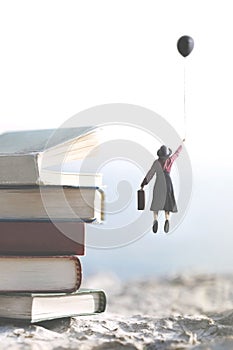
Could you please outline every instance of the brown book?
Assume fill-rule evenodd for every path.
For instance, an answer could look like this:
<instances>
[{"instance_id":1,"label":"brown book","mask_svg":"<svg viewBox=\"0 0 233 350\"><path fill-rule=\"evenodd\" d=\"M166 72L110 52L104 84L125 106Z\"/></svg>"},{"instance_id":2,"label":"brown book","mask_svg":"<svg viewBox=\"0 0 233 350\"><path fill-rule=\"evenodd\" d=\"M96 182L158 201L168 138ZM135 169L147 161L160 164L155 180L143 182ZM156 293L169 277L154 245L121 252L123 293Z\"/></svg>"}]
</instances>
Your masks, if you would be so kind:
<instances>
[{"instance_id":1,"label":"brown book","mask_svg":"<svg viewBox=\"0 0 233 350\"><path fill-rule=\"evenodd\" d=\"M50 221L0 221L0 254L5 255L69 255L73 254L78 255L84 255L85 251L85 224L82 222L62 221L58 221L54 223Z\"/></svg>"},{"instance_id":2,"label":"brown book","mask_svg":"<svg viewBox=\"0 0 233 350\"><path fill-rule=\"evenodd\" d=\"M82 275L81 274L81 265L78 257L74 256L0 256L0 292L9 293L21 292L40 293L73 292L79 289L81 282Z\"/></svg>"}]
</instances>

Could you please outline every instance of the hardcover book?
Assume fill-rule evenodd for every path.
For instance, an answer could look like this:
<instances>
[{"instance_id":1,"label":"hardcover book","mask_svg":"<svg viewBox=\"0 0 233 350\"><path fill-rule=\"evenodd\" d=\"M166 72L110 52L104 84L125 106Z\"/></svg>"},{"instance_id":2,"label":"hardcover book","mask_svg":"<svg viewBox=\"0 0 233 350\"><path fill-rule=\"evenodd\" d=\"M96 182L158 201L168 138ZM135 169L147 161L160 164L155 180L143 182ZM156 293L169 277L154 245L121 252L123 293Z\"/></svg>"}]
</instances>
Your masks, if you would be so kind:
<instances>
[{"instance_id":1,"label":"hardcover book","mask_svg":"<svg viewBox=\"0 0 233 350\"><path fill-rule=\"evenodd\" d=\"M5 292L9 293L12 292L57 292L74 292L80 287L82 275L81 272L81 265L78 257L74 256L0 256L0 293Z\"/></svg>"},{"instance_id":2,"label":"hardcover book","mask_svg":"<svg viewBox=\"0 0 233 350\"><path fill-rule=\"evenodd\" d=\"M43 169L40 174L40 184L47 185L73 186L76 187L96 187L101 188L102 186L102 174L92 173L83 173L65 172L61 172L53 170Z\"/></svg>"},{"instance_id":3,"label":"hardcover book","mask_svg":"<svg viewBox=\"0 0 233 350\"><path fill-rule=\"evenodd\" d=\"M60 186L32 186L27 185L17 186L9 185L0 187L0 220L8 219L13 220L42 220L65 219L81 221L94 221L101 222L103 218L104 193L101 189L94 187L87 187L83 188L67 186L62 187Z\"/></svg>"},{"instance_id":4,"label":"hardcover book","mask_svg":"<svg viewBox=\"0 0 233 350\"><path fill-rule=\"evenodd\" d=\"M59 221L55 222L47 221L0 221L0 254L3 255L76 255L84 255L85 251L85 225L83 222L65 221Z\"/></svg>"},{"instance_id":5,"label":"hardcover book","mask_svg":"<svg viewBox=\"0 0 233 350\"><path fill-rule=\"evenodd\" d=\"M89 127L76 127L72 128L68 128L37 130L32 130L12 132L5 133L0 135L0 184L5 185L12 184L41 185L50 183L51 177L48 169L51 167L76 160L84 159L91 154L93 156L96 147L99 143L100 135L100 130ZM46 175L49 179L47 183ZM61 186L63 183L58 182ZM85 185L85 178L83 182Z\"/></svg>"},{"instance_id":6,"label":"hardcover book","mask_svg":"<svg viewBox=\"0 0 233 350\"><path fill-rule=\"evenodd\" d=\"M0 318L24 320L33 323L35 323L51 319L69 317L81 316L100 313L105 311L106 305L106 297L104 291L100 290L84 290L80 289L79 291L69 294L60 293L52 294L34 294L30 293L26 294L22 294L16 293L12 295L4 294L0 294Z\"/></svg>"}]
</instances>

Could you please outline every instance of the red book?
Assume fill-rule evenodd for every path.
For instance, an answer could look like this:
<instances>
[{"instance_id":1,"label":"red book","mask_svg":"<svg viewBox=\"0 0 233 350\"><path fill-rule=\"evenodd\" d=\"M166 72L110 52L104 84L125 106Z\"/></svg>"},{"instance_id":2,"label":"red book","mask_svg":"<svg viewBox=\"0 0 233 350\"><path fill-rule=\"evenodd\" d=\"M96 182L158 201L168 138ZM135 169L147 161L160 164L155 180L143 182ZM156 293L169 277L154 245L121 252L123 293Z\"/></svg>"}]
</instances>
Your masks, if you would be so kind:
<instances>
[{"instance_id":1,"label":"red book","mask_svg":"<svg viewBox=\"0 0 233 350\"><path fill-rule=\"evenodd\" d=\"M54 224L50 221L0 221L0 255L73 255L84 255L85 251L85 225L83 222L63 221L59 221Z\"/></svg>"},{"instance_id":2,"label":"red book","mask_svg":"<svg viewBox=\"0 0 233 350\"><path fill-rule=\"evenodd\" d=\"M80 287L82 275L81 274L81 265L77 256L0 256L0 292L9 293L16 293L20 292L29 293L51 293L64 292L68 293L76 291Z\"/></svg>"}]
</instances>

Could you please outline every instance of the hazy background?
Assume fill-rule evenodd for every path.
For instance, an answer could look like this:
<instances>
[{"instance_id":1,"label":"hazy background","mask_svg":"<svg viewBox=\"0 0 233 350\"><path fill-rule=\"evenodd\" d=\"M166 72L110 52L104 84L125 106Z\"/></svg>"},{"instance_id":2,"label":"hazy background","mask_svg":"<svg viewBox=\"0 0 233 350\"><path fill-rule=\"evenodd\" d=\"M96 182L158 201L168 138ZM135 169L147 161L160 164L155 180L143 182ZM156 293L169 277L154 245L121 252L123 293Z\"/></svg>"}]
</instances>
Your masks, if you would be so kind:
<instances>
[{"instance_id":1,"label":"hazy background","mask_svg":"<svg viewBox=\"0 0 233 350\"><path fill-rule=\"evenodd\" d=\"M141 239L127 247L110 250L87 249L87 255L82 260L85 273L107 270L115 272L122 277L169 274L179 271L232 271L232 197L233 193L232 180L233 171L232 160L232 128L233 106L232 101L233 61L232 20L231 1L171 1L104 0L68 1L15 1L0 2L0 97L0 131L59 127L66 119L87 108L106 103L128 103L142 106L152 110L164 117L182 137L184 132L183 117L183 77L184 59L186 67L186 107L188 119L188 130L186 146L192 163L193 175L193 196L188 212L180 226L171 236L160 235L155 236L150 231ZM179 37L187 34L195 39L195 47L191 55L185 59L177 53L176 44ZM104 173L104 179L109 188L114 188L116 183L111 183L111 166ZM139 171L132 181L136 186L141 175ZM114 200L114 193L107 192L107 199ZM132 215L137 215L134 211L135 198L132 198ZM113 220L120 221L120 215Z\"/></svg>"}]
</instances>

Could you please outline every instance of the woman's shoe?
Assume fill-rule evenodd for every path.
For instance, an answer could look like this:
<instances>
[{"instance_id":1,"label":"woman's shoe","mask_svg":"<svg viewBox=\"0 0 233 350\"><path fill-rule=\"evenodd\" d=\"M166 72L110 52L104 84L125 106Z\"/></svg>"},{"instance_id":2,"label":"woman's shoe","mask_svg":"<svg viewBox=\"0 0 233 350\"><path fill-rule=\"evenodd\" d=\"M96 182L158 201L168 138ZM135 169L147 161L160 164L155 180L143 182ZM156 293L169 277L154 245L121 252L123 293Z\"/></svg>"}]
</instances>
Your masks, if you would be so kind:
<instances>
[{"instance_id":1,"label":"woman's shoe","mask_svg":"<svg viewBox=\"0 0 233 350\"><path fill-rule=\"evenodd\" d=\"M155 220L153 225L152 229L154 233L157 233L158 227L158 220Z\"/></svg>"},{"instance_id":2,"label":"woman's shoe","mask_svg":"<svg viewBox=\"0 0 233 350\"><path fill-rule=\"evenodd\" d=\"M169 220L166 220L164 225L164 229L165 233L168 233L169 231Z\"/></svg>"}]
</instances>

